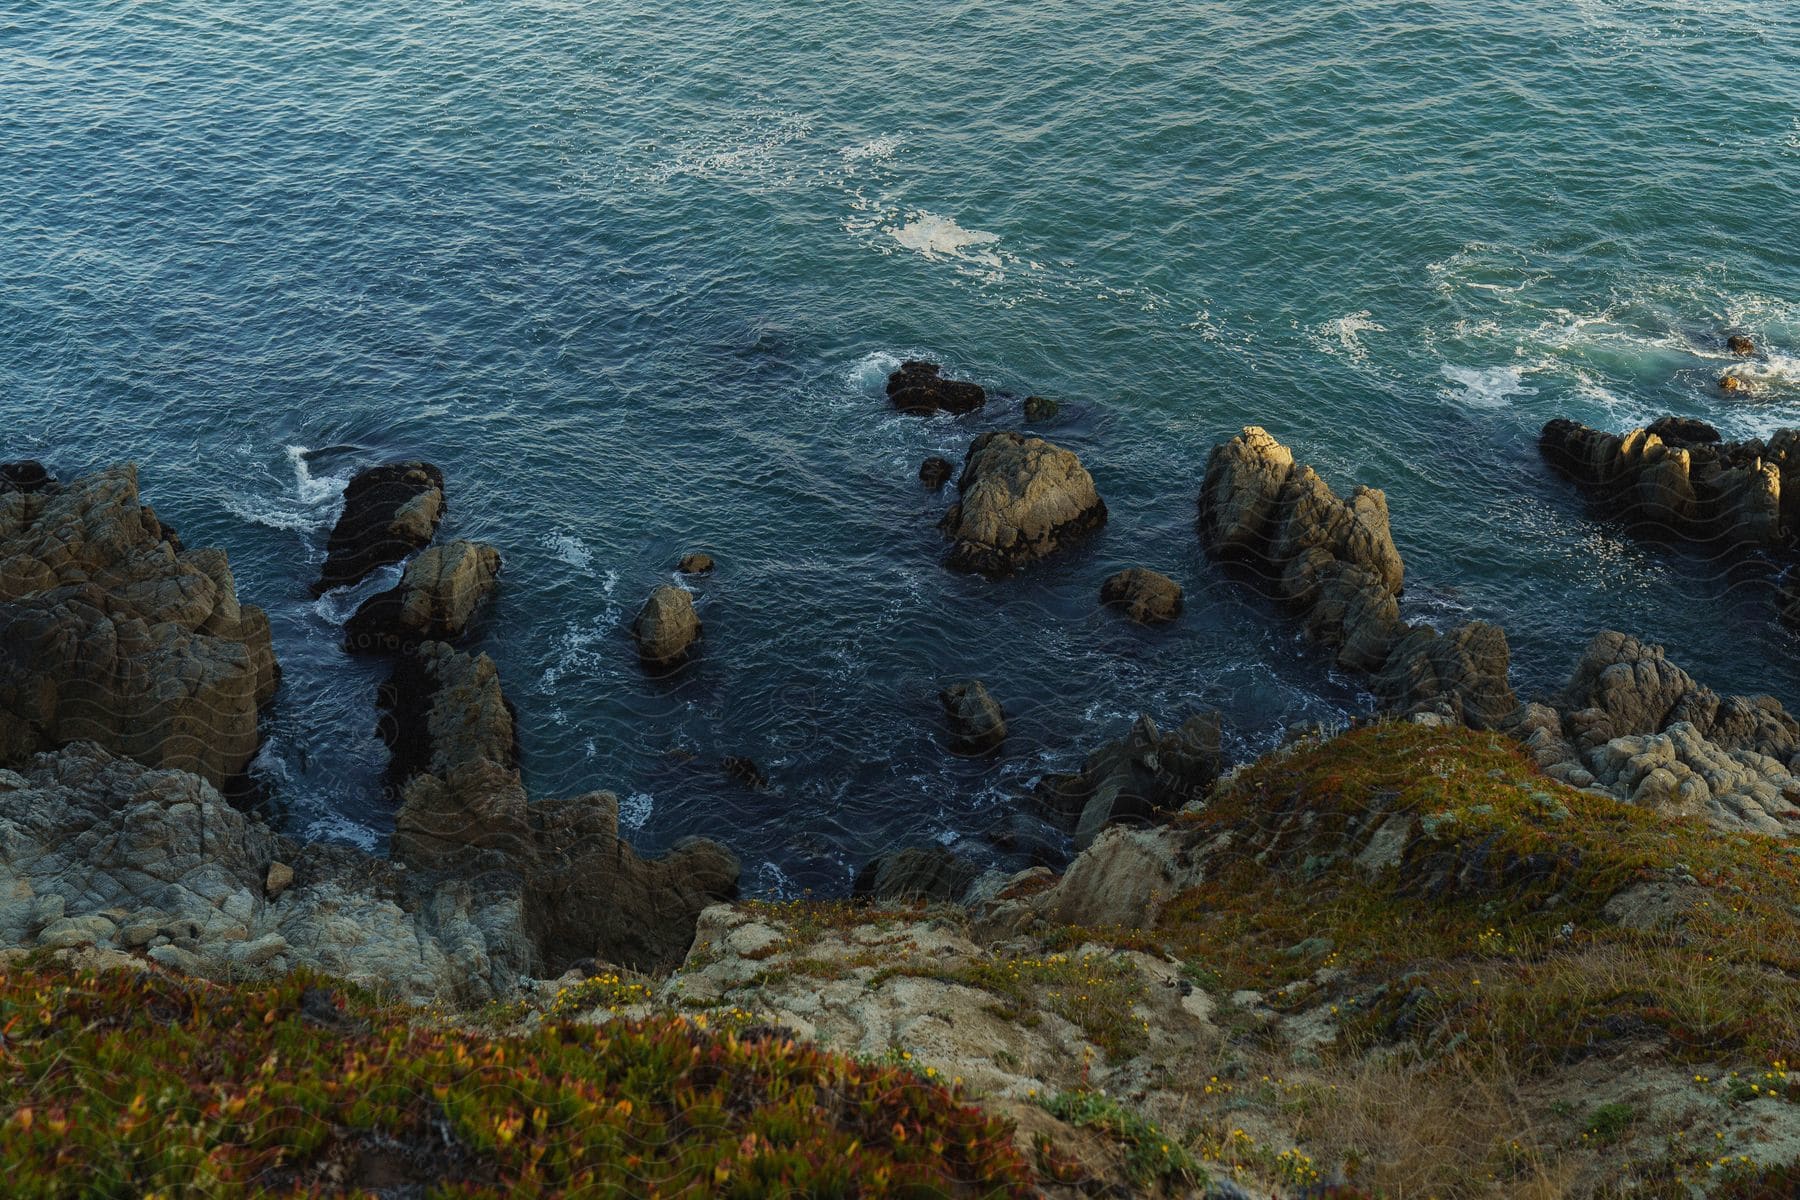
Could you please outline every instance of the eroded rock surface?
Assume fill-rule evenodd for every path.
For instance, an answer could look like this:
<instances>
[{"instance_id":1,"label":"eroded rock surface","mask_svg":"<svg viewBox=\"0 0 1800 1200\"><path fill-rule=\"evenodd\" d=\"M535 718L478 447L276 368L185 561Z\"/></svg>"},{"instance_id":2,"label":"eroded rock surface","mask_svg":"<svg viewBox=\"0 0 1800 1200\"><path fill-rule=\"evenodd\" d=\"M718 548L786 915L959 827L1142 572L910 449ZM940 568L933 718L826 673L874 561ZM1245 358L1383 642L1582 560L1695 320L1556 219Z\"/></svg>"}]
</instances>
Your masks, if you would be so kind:
<instances>
[{"instance_id":1,"label":"eroded rock surface","mask_svg":"<svg viewBox=\"0 0 1800 1200\"><path fill-rule=\"evenodd\" d=\"M1130 568L1106 578L1100 589L1100 600L1103 605L1119 610L1131 619L1142 624L1161 624L1174 620L1182 611L1183 595L1181 587L1166 575L1144 568Z\"/></svg>"},{"instance_id":2,"label":"eroded rock surface","mask_svg":"<svg viewBox=\"0 0 1800 1200\"><path fill-rule=\"evenodd\" d=\"M352 651L394 653L409 651L425 640L453 640L462 636L496 586L501 567L500 554L490 545L458 539L447 544L429 547L409 562L398 586L364 601L346 624L346 647Z\"/></svg>"},{"instance_id":3,"label":"eroded rock surface","mask_svg":"<svg viewBox=\"0 0 1800 1200\"><path fill-rule=\"evenodd\" d=\"M185 550L140 499L136 468L128 465L106 469L63 486L30 473L22 486L0 491L0 765L22 763L32 753L87 739L146 764L191 770L218 786L241 774L258 747L257 709L272 698L279 680L266 615L256 606L240 604L226 554L214 548Z\"/></svg>"},{"instance_id":4,"label":"eroded rock surface","mask_svg":"<svg viewBox=\"0 0 1800 1200\"><path fill-rule=\"evenodd\" d=\"M1107 511L1090 475L1074 453L1038 438L1006 431L982 434L970 445L958 483L959 499L947 512L940 525L953 544L946 563L953 569L996 576L1010 574L1106 524Z\"/></svg>"},{"instance_id":5,"label":"eroded rock surface","mask_svg":"<svg viewBox=\"0 0 1800 1200\"><path fill-rule=\"evenodd\" d=\"M397 562L430 543L446 508L443 473L427 462L411 461L370 467L357 473L346 487L342 511L329 536L326 560L312 589L314 595L358 582L379 567Z\"/></svg>"}]
</instances>

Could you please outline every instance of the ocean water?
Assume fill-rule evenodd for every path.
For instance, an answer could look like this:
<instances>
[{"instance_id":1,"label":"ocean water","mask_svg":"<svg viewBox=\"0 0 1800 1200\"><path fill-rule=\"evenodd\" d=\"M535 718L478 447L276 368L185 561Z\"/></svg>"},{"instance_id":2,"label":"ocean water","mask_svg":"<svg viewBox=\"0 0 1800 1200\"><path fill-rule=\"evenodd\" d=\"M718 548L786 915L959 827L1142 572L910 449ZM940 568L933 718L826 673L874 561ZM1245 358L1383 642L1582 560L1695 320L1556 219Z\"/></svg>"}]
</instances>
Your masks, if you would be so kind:
<instances>
[{"instance_id":1,"label":"ocean water","mask_svg":"<svg viewBox=\"0 0 1800 1200\"><path fill-rule=\"evenodd\" d=\"M838 891L872 852L936 839L991 858L985 834L1040 772L1069 764L1145 710L1167 721L1216 705L1240 756L1270 745L1291 721L1333 721L1370 703L1276 612L1208 567L1191 530L1207 450L1246 423L1262 423L1335 482L1388 490L1413 619L1504 623L1522 694L1555 687L1593 631L1610 625L1656 640L1708 683L1800 701L1800 645L1771 621L1766 572L1643 544L1598 520L1538 461L1536 430L1561 414L1617 428L1670 412L1703 417L1740 436L1800 422L1800 8L1780 0L1147 3L447 2L13 0L0 12L0 458L40 457L65 475L124 458L141 464L146 496L190 543L228 547L242 596L269 608L286 677L259 765L294 829L379 846L391 824L371 701L382 670L337 650L338 626L363 594L308 597L343 482L358 465L420 455L446 470L452 507L441 535L491 540L506 558L503 588L482 636L519 710L528 783L537 795L612 788L631 836L652 851L690 833L721 836L745 855L750 892ZM1113 514L1104 534L1045 568L999 584L949 574L916 463L1020 418L1028 391L1063 402L1047 435L1082 454ZM624 632L637 605L694 548L721 564L694 587L707 634L703 660L670 684L645 679ZM942 751L934 691L961 676L983 677L1014 719L1002 757L966 763ZM919 354L999 393L979 414L919 420L884 405L884 373ZM1139 563L1170 572L1188 590L1188 612L1171 630L1142 631L1096 610L1101 578ZM772 778L765 794L735 788L717 770L724 754L751 754ZM1749 331L1770 355L1746 366L1723 355L1724 330ZM1752 391L1726 398L1713 382L1725 368L1748 373Z\"/></svg>"}]
</instances>

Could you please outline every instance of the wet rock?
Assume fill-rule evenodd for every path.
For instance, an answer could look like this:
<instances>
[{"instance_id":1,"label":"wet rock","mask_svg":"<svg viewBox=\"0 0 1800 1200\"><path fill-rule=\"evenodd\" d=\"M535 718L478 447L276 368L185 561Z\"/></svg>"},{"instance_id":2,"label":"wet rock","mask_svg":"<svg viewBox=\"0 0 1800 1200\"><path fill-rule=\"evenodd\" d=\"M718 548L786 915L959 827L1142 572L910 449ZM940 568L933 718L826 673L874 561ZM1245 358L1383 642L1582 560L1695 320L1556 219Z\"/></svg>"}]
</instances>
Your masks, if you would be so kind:
<instances>
[{"instance_id":1,"label":"wet rock","mask_svg":"<svg viewBox=\"0 0 1800 1200\"><path fill-rule=\"evenodd\" d=\"M754 790L763 790L769 786L769 780L758 764L752 758L741 756L727 756L721 760L722 773L730 780L744 787Z\"/></svg>"},{"instance_id":2,"label":"wet rock","mask_svg":"<svg viewBox=\"0 0 1800 1200\"><path fill-rule=\"evenodd\" d=\"M690 553L682 558L677 566L677 571L683 574L692 575L698 575L711 573L715 567L714 559L709 555L704 553Z\"/></svg>"},{"instance_id":3,"label":"wet rock","mask_svg":"<svg viewBox=\"0 0 1800 1200\"><path fill-rule=\"evenodd\" d=\"M408 653L422 641L459 639L496 586L502 563L497 549L481 543L459 540L428 548L409 563L398 586L364 601L346 624L346 648L354 652Z\"/></svg>"},{"instance_id":4,"label":"wet rock","mask_svg":"<svg viewBox=\"0 0 1800 1200\"><path fill-rule=\"evenodd\" d=\"M942 457L932 456L922 460L918 474L920 480L930 490L938 490L951 478L955 470L954 464Z\"/></svg>"},{"instance_id":5,"label":"wet rock","mask_svg":"<svg viewBox=\"0 0 1800 1200\"><path fill-rule=\"evenodd\" d=\"M91 474L65 486L0 492L0 766L25 761L32 753L89 739L144 763L192 770L219 785L243 772L258 746L257 711L274 696L279 675L263 610L239 603L226 554L211 547L184 551L169 541L151 509L140 503L136 468L126 465Z\"/></svg>"},{"instance_id":6,"label":"wet rock","mask_svg":"<svg viewBox=\"0 0 1800 1200\"><path fill-rule=\"evenodd\" d=\"M997 748L1005 739L1007 728L1002 708L979 679L954 684L940 692L939 699L946 715L951 750L959 755L973 756L987 753Z\"/></svg>"},{"instance_id":7,"label":"wet rock","mask_svg":"<svg viewBox=\"0 0 1800 1200\"><path fill-rule=\"evenodd\" d=\"M1100 599L1103 605L1118 609L1135 621L1146 624L1164 623L1175 619L1182 611L1183 593L1179 585L1163 574L1143 568L1129 568L1107 578L1101 586Z\"/></svg>"},{"instance_id":8,"label":"wet rock","mask_svg":"<svg viewBox=\"0 0 1800 1200\"><path fill-rule=\"evenodd\" d=\"M1047 775L1039 782L1034 797L1039 808L1075 834L1076 850L1086 849L1105 827L1123 822L1145 824L1169 817L1188 804L1202 802L1223 769L1220 718L1215 711L1192 716L1176 731L1165 736L1149 716L1141 714L1127 736L1108 743L1089 754L1080 773Z\"/></svg>"},{"instance_id":9,"label":"wet rock","mask_svg":"<svg viewBox=\"0 0 1800 1200\"><path fill-rule=\"evenodd\" d=\"M894 407L905 412L924 414L935 412L966 413L982 406L986 400L986 393L978 384L942 378L939 364L910 359L888 377L886 393Z\"/></svg>"},{"instance_id":10,"label":"wet rock","mask_svg":"<svg viewBox=\"0 0 1800 1200\"><path fill-rule=\"evenodd\" d=\"M1728 394L1745 393L1751 390L1748 381L1740 376L1731 374L1724 374L1717 380L1720 391Z\"/></svg>"},{"instance_id":11,"label":"wet rock","mask_svg":"<svg viewBox=\"0 0 1800 1200\"><path fill-rule=\"evenodd\" d=\"M671 585L662 585L654 590L634 620L632 631L641 660L647 669L660 673L676 669L687 660L702 631L689 592Z\"/></svg>"},{"instance_id":12,"label":"wet rock","mask_svg":"<svg viewBox=\"0 0 1800 1200\"><path fill-rule=\"evenodd\" d=\"M1012 573L1106 524L1107 510L1086 470L1074 453L1040 439L1009 431L984 434L969 447L958 484L961 499L948 510L940 525L953 544L946 562L952 569L998 576Z\"/></svg>"},{"instance_id":13,"label":"wet rock","mask_svg":"<svg viewBox=\"0 0 1800 1200\"><path fill-rule=\"evenodd\" d=\"M1719 431L1708 423L1697 419L1672 416L1665 416L1648 425L1648 432L1661 438L1664 443L1675 446L1688 446L1718 444L1722 440Z\"/></svg>"},{"instance_id":14,"label":"wet rock","mask_svg":"<svg viewBox=\"0 0 1800 1200\"><path fill-rule=\"evenodd\" d=\"M54 489L56 481L42 464L34 460L22 460L16 462L0 463L0 494L9 492L36 493Z\"/></svg>"},{"instance_id":15,"label":"wet rock","mask_svg":"<svg viewBox=\"0 0 1800 1200\"><path fill-rule=\"evenodd\" d=\"M326 560L312 588L313 595L358 582L379 567L399 561L431 542L446 506L443 475L437 467L427 462L411 461L369 467L357 473L346 487L343 509L328 539Z\"/></svg>"},{"instance_id":16,"label":"wet rock","mask_svg":"<svg viewBox=\"0 0 1800 1200\"><path fill-rule=\"evenodd\" d=\"M515 718L502 690L497 667L489 656L460 653L445 643L427 642L400 659L378 691L377 701L381 714L377 732L392 753L390 777L399 784L424 771L448 777L462 766L487 761L510 771L518 762Z\"/></svg>"},{"instance_id":17,"label":"wet rock","mask_svg":"<svg viewBox=\"0 0 1800 1200\"><path fill-rule=\"evenodd\" d=\"M1034 395L1026 398L1023 404L1023 415L1028 422L1041 422L1050 420L1059 414L1060 408L1057 402L1046 397Z\"/></svg>"},{"instance_id":18,"label":"wet rock","mask_svg":"<svg viewBox=\"0 0 1800 1200\"><path fill-rule=\"evenodd\" d=\"M944 846L908 848L872 859L857 875L852 886L852 896L859 898L889 901L923 900L954 903L961 900L980 872L973 863Z\"/></svg>"},{"instance_id":19,"label":"wet rock","mask_svg":"<svg viewBox=\"0 0 1800 1200\"><path fill-rule=\"evenodd\" d=\"M1728 351L1734 355L1745 357L1753 355L1756 351L1753 339L1746 335L1736 334L1728 337L1726 343Z\"/></svg>"}]
</instances>

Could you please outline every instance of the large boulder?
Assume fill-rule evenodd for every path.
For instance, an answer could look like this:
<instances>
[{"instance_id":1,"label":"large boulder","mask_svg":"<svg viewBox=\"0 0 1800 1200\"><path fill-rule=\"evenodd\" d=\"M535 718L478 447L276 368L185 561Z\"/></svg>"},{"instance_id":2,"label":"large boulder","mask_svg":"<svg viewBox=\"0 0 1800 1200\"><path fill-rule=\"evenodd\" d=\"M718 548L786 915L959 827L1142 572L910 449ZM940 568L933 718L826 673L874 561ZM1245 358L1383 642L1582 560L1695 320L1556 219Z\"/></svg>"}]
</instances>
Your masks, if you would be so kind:
<instances>
[{"instance_id":1,"label":"large boulder","mask_svg":"<svg viewBox=\"0 0 1800 1200\"><path fill-rule=\"evenodd\" d=\"M690 594L683 589L667 584L657 587L646 601L634 621L632 631L641 660L647 669L660 673L675 670L687 660L702 631Z\"/></svg>"},{"instance_id":2,"label":"large boulder","mask_svg":"<svg viewBox=\"0 0 1800 1200\"><path fill-rule=\"evenodd\" d=\"M426 549L409 563L398 585L363 602L346 624L346 648L356 652L406 653L425 640L455 640L465 633L479 608L494 590L502 566L499 552L487 544L459 540Z\"/></svg>"},{"instance_id":3,"label":"large boulder","mask_svg":"<svg viewBox=\"0 0 1800 1200\"><path fill-rule=\"evenodd\" d=\"M240 604L226 554L214 548L183 550L139 497L136 469L127 464L59 485L39 480L24 490L0 491L0 766L76 740L90 740L149 765L191 770L217 786L240 776L258 747L257 710L273 697L279 678L266 617L258 607Z\"/></svg>"},{"instance_id":4,"label":"large boulder","mask_svg":"<svg viewBox=\"0 0 1800 1200\"><path fill-rule=\"evenodd\" d=\"M886 392L892 404L901 411L918 414L937 412L966 413L982 406L986 400L986 392L977 384L943 378L939 364L909 359L888 377Z\"/></svg>"},{"instance_id":5,"label":"large boulder","mask_svg":"<svg viewBox=\"0 0 1800 1200\"><path fill-rule=\"evenodd\" d=\"M960 498L947 512L940 525L953 544L946 563L953 569L996 576L1012 573L1105 524L1108 513L1091 476L1074 453L1043 440L1008 431L983 434L970 445L958 483Z\"/></svg>"},{"instance_id":6,"label":"large boulder","mask_svg":"<svg viewBox=\"0 0 1800 1200\"><path fill-rule=\"evenodd\" d=\"M1108 577L1101 585L1100 600L1103 605L1120 611L1133 620L1143 624L1159 624L1174 620L1182 611L1183 593L1180 585L1165 575L1145 568L1129 568Z\"/></svg>"},{"instance_id":7,"label":"large boulder","mask_svg":"<svg viewBox=\"0 0 1800 1200\"><path fill-rule=\"evenodd\" d=\"M318 580L312 586L313 594L356 583L381 566L394 563L430 543L446 508L443 474L436 466L418 460L369 467L357 473L346 487L342 511L328 539L327 557Z\"/></svg>"},{"instance_id":8,"label":"large boulder","mask_svg":"<svg viewBox=\"0 0 1800 1200\"><path fill-rule=\"evenodd\" d=\"M969 756L985 754L997 748L1005 739L1007 731L1003 710L980 680L972 680L951 685L939 693L939 701L945 713L949 734L949 744L954 753Z\"/></svg>"}]
</instances>

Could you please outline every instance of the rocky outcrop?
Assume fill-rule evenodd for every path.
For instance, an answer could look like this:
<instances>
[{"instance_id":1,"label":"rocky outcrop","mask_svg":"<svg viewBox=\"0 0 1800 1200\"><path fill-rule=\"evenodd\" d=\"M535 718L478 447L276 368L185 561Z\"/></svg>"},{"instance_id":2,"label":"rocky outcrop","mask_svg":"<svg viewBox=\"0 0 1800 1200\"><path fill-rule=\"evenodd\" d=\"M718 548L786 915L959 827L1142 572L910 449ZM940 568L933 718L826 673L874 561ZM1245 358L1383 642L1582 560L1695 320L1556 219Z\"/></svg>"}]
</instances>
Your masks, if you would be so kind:
<instances>
[{"instance_id":1,"label":"rocky outcrop","mask_svg":"<svg viewBox=\"0 0 1800 1200\"><path fill-rule=\"evenodd\" d=\"M1133 620L1143 624L1160 624L1174 620L1182 611L1183 595L1181 587L1166 575L1143 568L1130 568L1110 576L1102 584L1099 597L1102 605L1119 610Z\"/></svg>"},{"instance_id":2,"label":"rocky outcrop","mask_svg":"<svg viewBox=\"0 0 1800 1200\"><path fill-rule=\"evenodd\" d=\"M1524 705L1506 725L1551 777L1579 787L1597 788L1626 801L1672 814L1700 816L1722 829L1788 836L1800 831L1800 723L1770 696L1719 696L1666 658L1663 648L1611 630L1597 635L1584 652L1563 692L1550 702Z\"/></svg>"},{"instance_id":3,"label":"rocky outcrop","mask_svg":"<svg viewBox=\"0 0 1800 1200\"><path fill-rule=\"evenodd\" d=\"M18 772L0 771L0 945L94 946L141 952L165 967L193 973L242 975L308 967L409 998L476 1003L512 992L533 958L515 897L452 880L423 881L348 847L295 844L224 801L212 785L186 771L150 769L86 742L38 757ZM269 887L277 863L291 872L283 887Z\"/></svg>"},{"instance_id":4,"label":"rocky outcrop","mask_svg":"<svg viewBox=\"0 0 1800 1200\"><path fill-rule=\"evenodd\" d=\"M397 562L430 543L446 508L443 474L437 467L427 462L411 461L370 467L357 473L346 487L342 511L329 537L326 560L312 589L313 595L358 582L379 567Z\"/></svg>"},{"instance_id":5,"label":"rocky outcrop","mask_svg":"<svg viewBox=\"0 0 1800 1200\"><path fill-rule=\"evenodd\" d=\"M646 969L669 965L685 954L696 916L706 905L734 894L740 866L730 852L713 842L689 839L660 860L644 860L618 835L617 796L600 791L568 799L528 801L517 767L513 719L491 660L453 650L440 643L424 643L417 655L402 661L384 696L394 717L383 727L407 762L392 844L393 858L425 876L464 880L509 896L518 909L535 970L554 975L573 962L591 958Z\"/></svg>"},{"instance_id":6,"label":"rocky outcrop","mask_svg":"<svg viewBox=\"0 0 1800 1200\"><path fill-rule=\"evenodd\" d=\"M1238 569L1300 616L1309 637L1335 650L1338 666L1375 675L1375 690L1388 708L1403 713L1434 712L1478 728L1491 728L1517 706L1507 680L1510 654L1502 629L1477 621L1445 632L1403 622L1398 603L1404 583L1404 564L1392 539L1386 498L1382 492L1358 485L1347 499L1338 496L1320 476L1260 427L1249 427L1212 451L1199 498L1197 533L1206 552Z\"/></svg>"},{"instance_id":7,"label":"rocky outcrop","mask_svg":"<svg viewBox=\"0 0 1800 1200\"><path fill-rule=\"evenodd\" d=\"M1565 419L1550 420L1540 434L1539 449L1550 466L1582 487L1603 513L1653 536L1700 541L1720 551L1772 547L1786 542L1795 517L1793 490L1783 484L1800 485L1800 430L1778 430L1766 440L1723 443L1711 427L1690 419L1668 418L1619 436Z\"/></svg>"},{"instance_id":8,"label":"rocky outcrop","mask_svg":"<svg viewBox=\"0 0 1800 1200\"><path fill-rule=\"evenodd\" d=\"M257 709L272 698L279 680L266 615L256 606L240 604L226 554L214 548L184 550L140 499L135 467L121 465L60 486L35 472L14 470L15 487L0 491L0 765L18 764L36 752L87 739L150 766L187 769L220 786L240 775L258 747Z\"/></svg>"},{"instance_id":9,"label":"rocky outcrop","mask_svg":"<svg viewBox=\"0 0 1800 1200\"><path fill-rule=\"evenodd\" d=\"M852 886L852 895L858 898L884 900L956 902L961 900L980 872L971 861L942 846L907 848L872 859L857 875Z\"/></svg>"},{"instance_id":10,"label":"rocky outcrop","mask_svg":"<svg viewBox=\"0 0 1800 1200\"><path fill-rule=\"evenodd\" d=\"M1074 834L1077 851L1086 849L1106 827L1123 822L1146 824L1169 818L1186 806L1203 800L1223 769L1219 714L1208 712L1190 717L1177 731L1164 735L1148 715L1140 715L1129 734L1090 753L1079 773L1048 775L1039 782L1034 796L1038 806Z\"/></svg>"},{"instance_id":11,"label":"rocky outcrop","mask_svg":"<svg viewBox=\"0 0 1800 1200\"><path fill-rule=\"evenodd\" d=\"M953 544L946 563L953 569L996 576L1012 573L1105 524L1108 513L1091 476L1074 453L1038 438L1004 430L979 436L969 447L958 483L959 501L950 508L939 525Z\"/></svg>"},{"instance_id":12,"label":"rocky outcrop","mask_svg":"<svg viewBox=\"0 0 1800 1200\"><path fill-rule=\"evenodd\" d=\"M926 414L935 412L966 413L982 406L986 400L985 390L973 383L942 378L939 364L909 359L888 377L886 393L894 407L904 412Z\"/></svg>"},{"instance_id":13,"label":"rocky outcrop","mask_svg":"<svg viewBox=\"0 0 1800 1200\"><path fill-rule=\"evenodd\" d=\"M918 473L919 480L930 490L936 491L949 481L955 472L955 466L947 459L937 456L930 456L922 461Z\"/></svg>"},{"instance_id":14,"label":"rocky outcrop","mask_svg":"<svg viewBox=\"0 0 1800 1200\"><path fill-rule=\"evenodd\" d=\"M971 680L950 685L939 693L939 701L945 713L950 748L954 753L969 756L981 755L998 748L1006 737L1007 727L1003 710L980 680Z\"/></svg>"},{"instance_id":15,"label":"rocky outcrop","mask_svg":"<svg viewBox=\"0 0 1800 1200\"><path fill-rule=\"evenodd\" d=\"M662 673L675 670L687 660L701 632L701 625L695 612L691 595L683 589L665 583L654 590L634 620L632 631L642 664L653 672Z\"/></svg>"},{"instance_id":16,"label":"rocky outcrop","mask_svg":"<svg viewBox=\"0 0 1800 1200\"><path fill-rule=\"evenodd\" d=\"M346 648L354 652L410 653L423 640L457 640L467 631L475 615L496 587L501 567L500 553L491 546L462 539L426 549L409 563L398 585L363 602L346 624Z\"/></svg>"}]
</instances>

